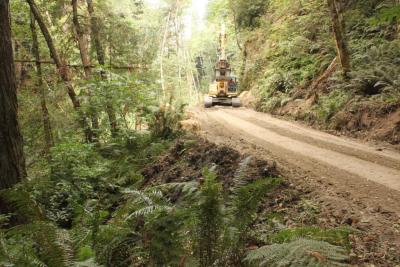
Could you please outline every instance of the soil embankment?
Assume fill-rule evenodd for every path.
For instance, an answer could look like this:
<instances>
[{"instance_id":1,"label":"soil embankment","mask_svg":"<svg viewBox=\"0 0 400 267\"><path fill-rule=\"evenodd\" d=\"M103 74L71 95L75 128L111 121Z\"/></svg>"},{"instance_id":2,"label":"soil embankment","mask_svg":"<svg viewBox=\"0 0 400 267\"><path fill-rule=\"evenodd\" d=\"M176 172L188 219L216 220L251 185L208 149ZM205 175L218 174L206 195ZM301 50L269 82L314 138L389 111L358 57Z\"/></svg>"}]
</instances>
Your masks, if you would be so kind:
<instances>
[{"instance_id":1,"label":"soil embankment","mask_svg":"<svg viewBox=\"0 0 400 267\"><path fill-rule=\"evenodd\" d=\"M304 188L308 188L313 197L321 206L321 214L329 214L328 218L337 218L338 223L347 224L368 233L362 242L365 246L365 254L372 259L385 252L399 254L393 250L400 251L400 153L385 147L362 143L346 138L342 138L308 128L298 124L274 118L269 115L260 113L244 108L240 109L222 108L217 107L206 111L202 110L195 111L194 115L201 125L201 134L211 142L229 147L246 154L254 155L261 159L276 161L279 172L289 179L291 183ZM367 247L376 245L383 248L377 255L372 254L375 249Z\"/></svg>"}]
</instances>

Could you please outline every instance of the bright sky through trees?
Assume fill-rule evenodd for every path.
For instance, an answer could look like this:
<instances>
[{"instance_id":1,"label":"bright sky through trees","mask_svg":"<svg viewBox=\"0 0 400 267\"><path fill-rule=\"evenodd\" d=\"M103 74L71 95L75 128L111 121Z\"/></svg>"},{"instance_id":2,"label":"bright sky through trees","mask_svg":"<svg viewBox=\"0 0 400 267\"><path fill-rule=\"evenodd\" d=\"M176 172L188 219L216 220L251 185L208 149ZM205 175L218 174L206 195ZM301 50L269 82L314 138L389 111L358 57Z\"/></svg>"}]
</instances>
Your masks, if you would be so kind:
<instances>
[{"instance_id":1,"label":"bright sky through trees","mask_svg":"<svg viewBox=\"0 0 400 267\"><path fill-rule=\"evenodd\" d=\"M205 25L205 23L207 7L209 0L193 0L192 5L190 10L189 8L188 14L185 19L186 28L186 32L185 34L186 38L190 38L192 33L192 30L202 30L202 29ZM193 23L193 25L190 24Z\"/></svg>"},{"instance_id":2,"label":"bright sky through trees","mask_svg":"<svg viewBox=\"0 0 400 267\"><path fill-rule=\"evenodd\" d=\"M192 35L193 30L200 30L204 28L205 26L205 21L206 17L207 7L209 0L193 0L191 4L191 7L186 11L187 13L185 16L184 20L185 26L185 39L189 39ZM164 6L164 1L160 0L146 0L149 5L155 7L153 8L158 8Z\"/></svg>"}]
</instances>

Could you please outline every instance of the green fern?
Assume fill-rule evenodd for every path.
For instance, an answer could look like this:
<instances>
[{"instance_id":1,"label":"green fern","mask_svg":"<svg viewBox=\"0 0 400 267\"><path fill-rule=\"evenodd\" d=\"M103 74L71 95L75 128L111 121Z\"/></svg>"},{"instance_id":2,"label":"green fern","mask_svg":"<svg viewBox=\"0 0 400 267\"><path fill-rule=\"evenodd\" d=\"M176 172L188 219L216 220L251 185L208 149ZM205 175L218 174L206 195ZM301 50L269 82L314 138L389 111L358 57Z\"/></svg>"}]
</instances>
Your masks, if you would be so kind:
<instances>
[{"instance_id":1,"label":"green fern","mask_svg":"<svg viewBox=\"0 0 400 267\"><path fill-rule=\"evenodd\" d=\"M60 230L52 224L44 222L36 222L29 224L16 226L5 232L0 236L1 256L7 260L6 261L16 265L17 266L29 266L33 263L38 266L67 266L73 266L74 262L74 252L68 232L64 230Z\"/></svg>"},{"instance_id":2,"label":"green fern","mask_svg":"<svg viewBox=\"0 0 400 267\"><path fill-rule=\"evenodd\" d=\"M179 192L181 196L182 197L187 199L188 198L194 199L198 198L199 194L198 193L198 188L199 184L195 181L190 181L192 182L171 183L170 183L159 185L152 187L154 189L160 190L163 192L170 192L175 193Z\"/></svg>"},{"instance_id":3,"label":"green fern","mask_svg":"<svg viewBox=\"0 0 400 267\"><path fill-rule=\"evenodd\" d=\"M125 190L124 193L129 195L132 197L129 201L128 207L132 207L130 208L134 210L124 217L126 222L133 218L141 217L145 217L153 214L158 212L167 211L167 212L172 210L172 206L168 205L164 198L163 193L159 190L152 188L144 192L137 190Z\"/></svg>"},{"instance_id":4,"label":"green fern","mask_svg":"<svg viewBox=\"0 0 400 267\"><path fill-rule=\"evenodd\" d=\"M316 227L303 227L299 228L284 229L268 237L268 243L285 243L293 241L302 238L322 241L327 242L331 244L343 247L350 247L349 239L349 235L353 230L349 228L324 229Z\"/></svg>"},{"instance_id":5,"label":"green fern","mask_svg":"<svg viewBox=\"0 0 400 267\"><path fill-rule=\"evenodd\" d=\"M28 192L26 184L20 184L12 189L4 190L0 192L0 198L7 204L8 212L13 214L18 223L29 223L38 220L42 220L45 218L44 213L39 205L32 196L30 192Z\"/></svg>"},{"instance_id":6,"label":"green fern","mask_svg":"<svg viewBox=\"0 0 400 267\"><path fill-rule=\"evenodd\" d=\"M332 245L326 242L304 239L299 239L289 243L275 244L257 249L248 253L244 261L254 266L285 267L283 266L292 267L300 267L339 266L348 266L347 262L349 259L347 251L340 247Z\"/></svg>"},{"instance_id":7,"label":"green fern","mask_svg":"<svg viewBox=\"0 0 400 267\"><path fill-rule=\"evenodd\" d=\"M212 266L219 257L221 251L220 247L221 235L223 225L222 200L221 195L222 189L222 185L216 181L216 177L215 173L211 172L207 169L204 169L203 173L204 179L204 183L200 190L200 200L196 209L195 215L196 225L196 244L201 267L205 267Z\"/></svg>"}]
</instances>

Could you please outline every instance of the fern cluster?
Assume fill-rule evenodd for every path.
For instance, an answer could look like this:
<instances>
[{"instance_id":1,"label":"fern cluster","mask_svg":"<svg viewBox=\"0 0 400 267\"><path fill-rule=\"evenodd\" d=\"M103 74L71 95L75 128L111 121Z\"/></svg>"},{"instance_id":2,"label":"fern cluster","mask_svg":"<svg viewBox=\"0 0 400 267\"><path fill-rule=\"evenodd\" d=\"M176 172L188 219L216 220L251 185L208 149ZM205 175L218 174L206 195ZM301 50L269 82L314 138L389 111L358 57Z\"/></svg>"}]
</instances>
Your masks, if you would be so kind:
<instances>
[{"instance_id":1,"label":"fern cluster","mask_svg":"<svg viewBox=\"0 0 400 267\"><path fill-rule=\"evenodd\" d=\"M255 266L264 266L279 267L281 266L302 267L311 266L309 267L326 266L347 266L348 259L347 251L343 248L332 245L327 242L303 239L299 239L288 243L278 244L262 247L256 250L249 252L245 259L245 261Z\"/></svg>"},{"instance_id":2,"label":"fern cluster","mask_svg":"<svg viewBox=\"0 0 400 267\"><path fill-rule=\"evenodd\" d=\"M92 148L73 146L70 151L63 147L53 161L53 176L36 179L1 193L0 198L9 207L0 218L0 264L13 266L47 266L51 267L76 266L181 266L246 266L250 263L242 260L246 257L248 241L253 238L251 227L267 193L281 185L282 179L269 177L253 181L247 176L253 157L245 158L239 165L230 188L225 190L214 171L216 167L205 167L202 180L189 182L164 184L144 187L141 182L125 183L122 189L119 177L109 176L111 170L99 170L96 163L87 158L95 152ZM81 155L83 166L78 167L78 163L73 158L73 150L89 150ZM115 151L106 155L107 160L122 157ZM107 148L108 152L112 149L126 149L120 145ZM119 165L131 164L129 158L128 163L123 161ZM142 157L144 153L138 152L137 157ZM62 165L63 160L70 169ZM112 170L120 168L112 166Z\"/></svg>"},{"instance_id":3,"label":"fern cluster","mask_svg":"<svg viewBox=\"0 0 400 267\"><path fill-rule=\"evenodd\" d=\"M74 265L74 252L71 239L67 231L58 229L54 224L43 222L35 222L35 223L20 225L0 233L0 261L5 265L27 266L32 266L32 264L39 266L55 266L66 267Z\"/></svg>"}]
</instances>

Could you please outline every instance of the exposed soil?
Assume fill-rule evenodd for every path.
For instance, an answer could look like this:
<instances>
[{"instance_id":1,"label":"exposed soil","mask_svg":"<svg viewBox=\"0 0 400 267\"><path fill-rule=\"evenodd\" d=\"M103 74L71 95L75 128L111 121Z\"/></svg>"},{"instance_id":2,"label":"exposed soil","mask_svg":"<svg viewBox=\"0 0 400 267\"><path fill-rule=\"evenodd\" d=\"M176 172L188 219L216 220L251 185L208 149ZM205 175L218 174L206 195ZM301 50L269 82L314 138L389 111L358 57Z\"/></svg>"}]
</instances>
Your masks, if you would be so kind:
<instances>
[{"instance_id":1,"label":"exposed soil","mask_svg":"<svg viewBox=\"0 0 400 267\"><path fill-rule=\"evenodd\" d=\"M252 155L267 162L276 161L278 173L287 178L287 183L276 196L271 198L264 208L272 210L284 208L286 214L284 222L288 227L310 224L301 220L303 209L299 204L300 199L306 198L317 205L319 211L313 225L324 227L350 226L360 232L351 236L353 263L360 264L373 263L379 266L395 266L400 263L400 153L379 146L377 147L316 131L297 124L281 120L246 109L217 108L205 111L201 110L194 113L202 128L201 135L213 143L232 148L243 154ZM232 166L241 161L232 161ZM205 148L201 153L210 150ZM235 172L229 172L228 176Z\"/></svg>"},{"instance_id":2,"label":"exposed soil","mask_svg":"<svg viewBox=\"0 0 400 267\"><path fill-rule=\"evenodd\" d=\"M186 139L180 140L170 149L168 153L153 163L143 169L142 173L145 179L144 185L172 183L194 181L192 180L200 181L203 176L203 168L214 168L218 178L224 185L226 189L230 188L233 184L233 179L239 165L246 157L228 146L217 146L205 140L194 137L194 140ZM247 170L242 179L250 181L267 177L274 177L279 176L276 167L275 162L252 158L248 164Z\"/></svg>"},{"instance_id":3,"label":"exposed soil","mask_svg":"<svg viewBox=\"0 0 400 267\"><path fill-rule=\"evenodd\" d=\"M376 140L386 142L396 146L397 149L400 149L400 107L397 105L384 105L376 103L374 104L370 102L354 104L351 100L345 107L331 118L326 124L322 125L312 118L312 114L308 113L308 118L307 123L315 127L323 130L328 128L333 130L335 134L345 135L368 141ZM316 95L313 95L306 100L300 100L290 101L284 106L274 111L273 114L281 116L288 116L292 118L302 120L310 110L316 99Z\"/></svg>"}]
</instances>

